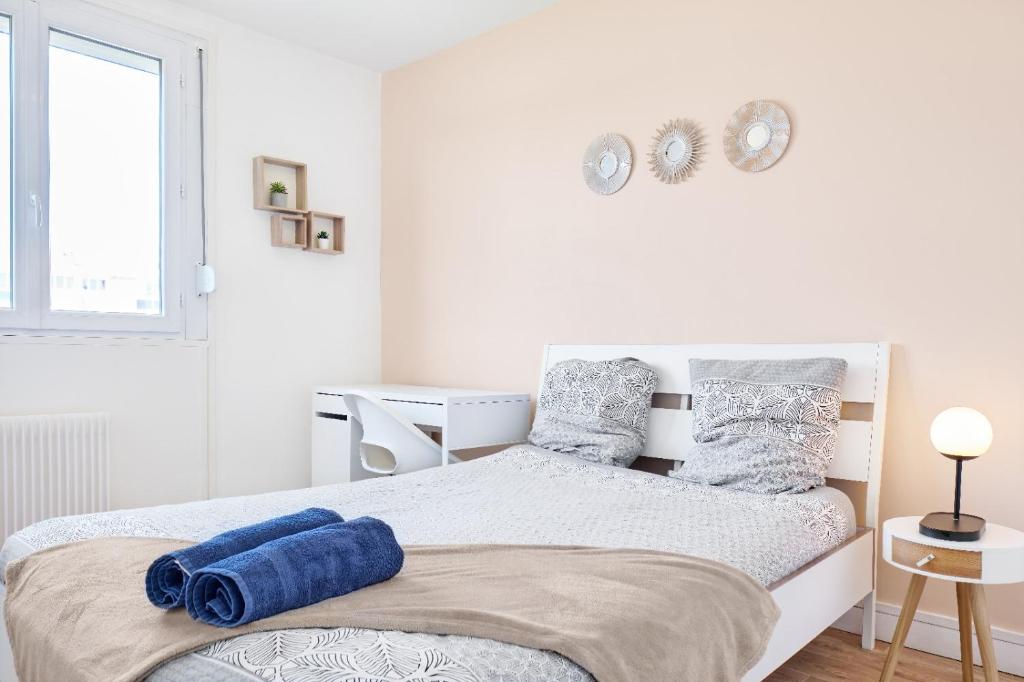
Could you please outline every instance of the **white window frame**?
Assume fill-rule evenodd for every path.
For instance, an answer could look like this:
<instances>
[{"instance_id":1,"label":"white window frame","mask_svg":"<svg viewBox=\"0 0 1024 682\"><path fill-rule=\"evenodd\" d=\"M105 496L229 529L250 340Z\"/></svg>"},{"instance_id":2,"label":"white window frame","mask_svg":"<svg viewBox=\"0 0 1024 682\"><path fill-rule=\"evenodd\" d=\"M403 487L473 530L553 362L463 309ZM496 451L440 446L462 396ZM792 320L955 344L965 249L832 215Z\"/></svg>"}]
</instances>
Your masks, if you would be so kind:
<instances>
[{"instance_id":1,"label":"white window frame","mask_svg":"<svg viewBox=\"0 0 1024 682\"><path fill-rule=\"evenodd\" d=\"M11 17L14 146L13 153L13 273L14 309L0 309L0 333L148 336L196 339L206 338L206 298L195 293L194 267L202 255L202 229L199 220L198 78L196 49L201 45L192 37L78 0L0 0L0 12ZM50 272L48 214L49 169L47 92L49 34L50 28L144 54L161 60L162 134L161 295L163 307L161 315L60 311L49 310Z\"/></svg>"}]
</instances>

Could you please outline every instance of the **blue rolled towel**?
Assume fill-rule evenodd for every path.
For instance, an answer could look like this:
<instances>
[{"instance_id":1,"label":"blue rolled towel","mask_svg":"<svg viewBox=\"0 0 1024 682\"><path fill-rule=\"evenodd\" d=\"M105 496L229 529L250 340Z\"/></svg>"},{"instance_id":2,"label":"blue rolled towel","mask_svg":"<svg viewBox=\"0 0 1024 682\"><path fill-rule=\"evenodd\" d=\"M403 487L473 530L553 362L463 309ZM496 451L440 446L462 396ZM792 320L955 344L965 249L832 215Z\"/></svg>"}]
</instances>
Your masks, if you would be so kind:
<instances>
[{"instance_id":1,"label":"blue rolled towel","mask_svg":"<svg viewBox=\"0 0 1024 682\"><path fill-rule=\"evenodd\" d=\"M323 526L343 522L342 517L334 511L321 508L309 508L300 512L274 518L252 525L228 531L196 545L166 554L156 559L147 570L146 581L147 596L154 605L166 609L184 605L186 583L189 576L199 569L236 554L244 552L270 541Z\"/></svg>"},{"instance_id":2,"label":"blue rolled towel","mask_svg":"<svg viewBox=\"0 0 1024 682\"><path fill-rule=\"evenodd\" d=\"M329 525L269 542L249 551L225 559L192 573L186 587L186 608L192 618L215 626L233 627L345 594L391 578L399 572L403 564L404 554L389 526L376 518L362 517L348 522Z\"/></svg>"}]
</instances>

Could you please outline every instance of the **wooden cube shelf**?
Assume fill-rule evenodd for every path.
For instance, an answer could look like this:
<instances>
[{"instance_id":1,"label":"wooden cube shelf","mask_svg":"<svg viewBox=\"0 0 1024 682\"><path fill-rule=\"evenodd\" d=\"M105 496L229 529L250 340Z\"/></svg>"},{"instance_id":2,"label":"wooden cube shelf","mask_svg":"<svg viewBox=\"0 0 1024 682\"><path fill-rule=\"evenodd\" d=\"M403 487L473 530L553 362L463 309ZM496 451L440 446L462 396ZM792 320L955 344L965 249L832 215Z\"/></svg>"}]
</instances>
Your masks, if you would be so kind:
<instances>
[{"instance_id":1,"label":"wooden cube shelf","mask_svg":"<svg viewBox=\"0 0 1024 682\"><path fill-rule=\"evenodd\" d=\"M345 232L345 220L344 216L308 209L307 164L266 156L258 156L253 158L253 178L254 208L271 212L271 242L274 247L299 248L315 253L327 255L344 254ZM295 200L288 206L273 206L270 202L270 184L276 181L284 182L289 190L289 201ZM315 235L323 229L330 234L329 248L320 248Z\"/></svg>"},{"instance_id":2,"label":"wooden cube shelf","mask_svg":"<svg viewBox=\"0 0 1024 682\"><path fill-rule=\"evenodd\" d=\"M345 217L320 211L308 211L305 215L306 219L307 241L306 249L312 252L328 255L338 255L344 253ZM319 248L318 241L315 235L324 228L317 225L318 220L331 220L331 227L326 230L330 233L330 248L325 249Z\"/></svg>"},{"instance_id":3,"label":"wooden cube shelf","mask_svg":"<svg viewBox=\"0 0 1024 682\"><path fill-rule=\"evenodd\" d=\"M258 156L253 159L253 176L254 208L278 213L303 214L308 211L307 174L307 164L264 156ZM276 180L284 181L288 187L290 202L294 197L294 205L283 207L274 206L269 203L270 195L270 183ZM294 181L285 181L284 175L294 175Z\"/></svg>"},{"instance_id":4,"label":"wooden cube shelf","mask_svg":"<svg viewBox=\"0 0 1024 682\"><path fill-rule=\"evenodd\" d=\"M276 213L271 216L271 235L272 245L278 247L306 249L308 243L308 221L304 215L292 215ZM289 239L287 223L293 223L294 235Z\"/></svg>"}]
</instances>

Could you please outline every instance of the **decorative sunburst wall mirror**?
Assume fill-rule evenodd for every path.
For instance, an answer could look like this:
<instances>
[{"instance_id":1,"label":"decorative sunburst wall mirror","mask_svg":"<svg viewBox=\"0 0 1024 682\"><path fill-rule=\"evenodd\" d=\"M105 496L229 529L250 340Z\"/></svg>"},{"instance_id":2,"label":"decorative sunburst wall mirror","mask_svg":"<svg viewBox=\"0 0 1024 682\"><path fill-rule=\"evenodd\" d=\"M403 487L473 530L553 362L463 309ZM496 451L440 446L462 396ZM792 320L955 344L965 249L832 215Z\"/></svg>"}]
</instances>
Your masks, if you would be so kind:
<instances>
[{"instance_id":1,"label":"decorative sunburst wall mirror","mask_svg":"<svg viewBox=\"0 0 1024 682\"><path fill-rule=\"evenodd\" d=\"M725 129L723 137L724 150L731 163L742 170L752 172L762 171L771 166L781 158L788 144L790 136L790 122L787 114L777 103L764 100L756 100L747 103L735 111Z\"/></svg>"},{"instance_id":2,"label":"decorative sunburst wall mirror","mask_svg":"<svg viewBox=\"0 0 1024 682\"><path fill-rule=\"evenodd\" d=\"M662 182L673 184L688 179L696 169L703 157L703 137L697 124L688 119L675 119L668 122L658 130L652 142L649 154L649 163L652 173Z\"/></svg>"},{"instance_id":3,"label":"decorative sunburst wall mirror","mask_svg":"<svg viewBox=\"0 0 1024 682\"><path fill-rule=\"evenodd\" d=\"M583 159L583 174L587 186L596 193L604 195L612 194L622 188L630 176L632 164L632 152L628 142L623 136L613 133L608 133L595 138L586 150Z\"/></svg>"}]
</instances>

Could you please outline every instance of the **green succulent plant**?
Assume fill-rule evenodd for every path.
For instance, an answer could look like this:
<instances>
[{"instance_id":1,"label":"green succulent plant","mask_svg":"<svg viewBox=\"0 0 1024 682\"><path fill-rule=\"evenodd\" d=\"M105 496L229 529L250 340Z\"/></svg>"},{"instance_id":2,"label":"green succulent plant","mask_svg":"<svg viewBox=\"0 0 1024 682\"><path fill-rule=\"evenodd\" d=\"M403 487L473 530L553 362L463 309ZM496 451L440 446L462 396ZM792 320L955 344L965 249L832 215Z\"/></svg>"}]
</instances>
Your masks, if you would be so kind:
<instances>
[{"instance_id":1,"label":"green succulent plant","mask_svg":"<svg viewBox=\"0 0 1024 682\"><path fill-rule=\"evenodd\" d=\"M272 182L270 185L270 193L277 193L286 194L288 193L286 185L282 182Z\"/></svg>"},{"instance_id":2,"label":"green succulent plant","mask_svg":"<svg viewBox=\"0 0 1024 682\"><path fill-rule=\"evenodd\" d=\"M319 231L316 236L319 239L328 239L329 235L327 231L323 230Z\"/></svg>"}]
</instances>

